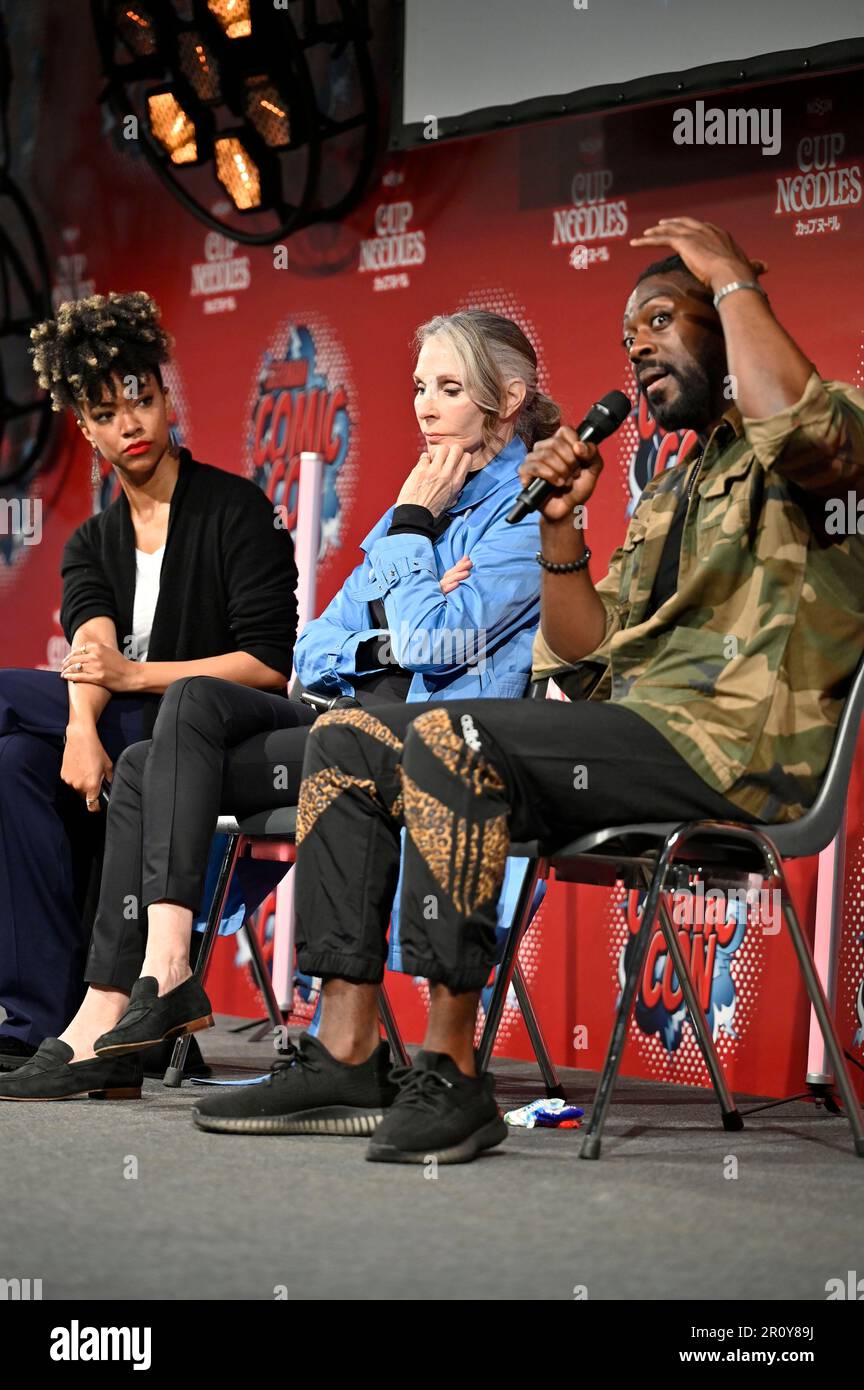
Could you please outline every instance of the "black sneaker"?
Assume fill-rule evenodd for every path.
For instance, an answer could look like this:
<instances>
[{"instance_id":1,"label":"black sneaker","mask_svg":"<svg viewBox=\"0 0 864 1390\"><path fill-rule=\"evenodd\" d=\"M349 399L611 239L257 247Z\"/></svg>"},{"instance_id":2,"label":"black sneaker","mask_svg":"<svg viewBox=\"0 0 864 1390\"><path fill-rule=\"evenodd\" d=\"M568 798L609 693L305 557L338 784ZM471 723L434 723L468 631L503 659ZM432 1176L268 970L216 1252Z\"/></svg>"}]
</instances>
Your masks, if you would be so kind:
<instances>
[{"instance_id":1,"label":"black sneaker","mask_svg":"<svg viewBox=\"0 0 864 1390\"><path fill-rule=\"evenodd\" d=\"M231 1088L197 1102L192 1118L197 1126L208 1131L253 1134L333 1134L347 1136L372 1135L396 1094L396 1087L387 1079L392 1063L387 1043L382 1041L367 1061L355 1066L336 1061L318 1039L304 1032L289 1055L275 1063L267 1080L254 1085Z\"/></svg>"},{"instance_id":2,"label":"black sneaker","mask_svg":"<svg viewBox=\"0 0 864 1390\"><path fill-rule=\"evenodd\" d=\"M133 986L128 1007L113 1030L99 1037L93 1045L98 1056L119 1056L146 1048L170 1038L208 1028L213 1026L212 1006L199 981L193 976L163 996L158 997L158 981L153 977L141 977Z\"/></svg>"},{"instance_id":3,"label":"black sneaker","mask_svg":"<svg viewBox=\"0 0 864 1390\"><path fill-rule=\"evenodd\" d=\"M390 1077L399 1085L398 1096L370 1142L366 1155L367 1160L424 1164L433 1158L440 1163L470 1162L482 1150L495 1146L507 1138L508 1131L494 1098L494 1081L489 1073L476 1077L466 1077L447 1054L422 1051L417 1054L412 1067L395 1069Z\"/></svg>"},{"instance_id":4,"label":"black sneaker","mask_svg":"<svg viewBox=\"0 0 864 1390\"><path fill-rule=\"evenodd\" d=\"M0 1034L0 1073L9 1072L15 1070L36 1054L37 1049L35 1045L28 1044L16 1038Z\"/></svg>"},{"instance_id":5,"label":"black sneaker","mask_svg":"<svg viewBox=\"0 0 864 1390\"><path fill-rule=\"evenodd\" d=\"M73 1062L74 1051L68 1044L58 1039L50 1038L44 1040L32 1058L13 1072L0 1078L0 1101L54 1101L85 1097L96 1099L140 1099L142 1084L142 1068L139 1058L95 1059Z\"/></svg>"}]
</instances>

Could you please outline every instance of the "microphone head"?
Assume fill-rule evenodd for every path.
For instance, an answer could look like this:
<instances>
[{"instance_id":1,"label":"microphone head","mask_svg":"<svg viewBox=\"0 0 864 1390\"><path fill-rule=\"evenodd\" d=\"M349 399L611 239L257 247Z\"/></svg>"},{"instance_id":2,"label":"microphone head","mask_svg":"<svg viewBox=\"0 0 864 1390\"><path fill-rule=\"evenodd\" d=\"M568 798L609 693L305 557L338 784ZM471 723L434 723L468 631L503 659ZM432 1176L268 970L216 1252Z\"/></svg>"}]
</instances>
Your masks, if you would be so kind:
<instances>
[{"instance_id":1,"label":"microphone head","mask_svg":"<svg viewBox=\"0 0 864 1390\"><path fill-rule=\"evenodd\" d=\"M630 400L623 392L616 390L608 393L592 406L577 431L581 439L599 444L617 430L630 413L632 408Z\"/></svg>"},{"instance_id":2,"label":"microphone head","mask_svg":"<svg viewBox=\"0 0 864 1390\"><path fill-rule=\"evenodd\" d=\"M597 404L608 413L613 420L612 430L617 429L631 413L633 407L631 402L625 393L619 390L613 390L602 397Z\"/></svg>"}]
</instances>

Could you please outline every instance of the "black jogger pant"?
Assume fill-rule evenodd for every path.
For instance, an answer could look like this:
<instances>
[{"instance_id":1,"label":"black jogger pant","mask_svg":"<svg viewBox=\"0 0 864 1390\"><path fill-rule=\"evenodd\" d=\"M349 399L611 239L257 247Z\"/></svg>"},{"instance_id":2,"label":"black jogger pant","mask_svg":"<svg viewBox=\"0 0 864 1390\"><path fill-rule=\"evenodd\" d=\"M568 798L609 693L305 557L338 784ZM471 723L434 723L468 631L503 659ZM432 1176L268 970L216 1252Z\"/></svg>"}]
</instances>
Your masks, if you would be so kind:
<instances>
[{"instance_id":1,"label":"black jogger pant","mask_svg":"<svg viewBox=\"0 0 864 1390\"><path fill-rule=\"evenodd\" d=\"M401 825L408 829L399 917L404 970L457 991L482 990L494 962L496 906L510 840L565 841L591 829L642 820L660 821L716 818L755 821L709 786L648 721L614 703L495 700L475 700L433 705L338 710L321 716L309 732L299 803L295 909L299 969L313 975L376 983L382 979L386 953L386 933L399 870Z\"/></svg>"},{"instance_id":2,"label":"black jogger pant","mask_svg":"<svg viewBox=\"0 0 864 1390\"><path fill-rule=\"evenodd\" d=\"M88 983L108 986L128 992L139 975L146 947L148 905L169 900L199 912L214 826L220 813L243 816L297 802L307 732L316 712L304 703L216 678L194 677L175 681L164 694L151 740L131 745L116 762L108 811L102 883L85 976Z\"/></svg>"}]
</instances>

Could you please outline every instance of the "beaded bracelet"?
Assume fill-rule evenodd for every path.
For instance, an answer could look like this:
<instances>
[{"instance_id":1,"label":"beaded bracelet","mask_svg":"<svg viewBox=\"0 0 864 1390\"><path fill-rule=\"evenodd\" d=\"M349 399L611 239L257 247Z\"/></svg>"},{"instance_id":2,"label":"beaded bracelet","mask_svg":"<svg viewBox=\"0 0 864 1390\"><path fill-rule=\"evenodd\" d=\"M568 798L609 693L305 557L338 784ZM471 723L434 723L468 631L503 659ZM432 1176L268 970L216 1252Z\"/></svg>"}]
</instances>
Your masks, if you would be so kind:
<instances>
[{"instance_id":1,"label":"beaded bracelet","mask_svg":"<svg viewBox=\"0 0 864 1390\"><path fill-rule=\"evenodd\" d=\"M540 565L549 572L558 574L578 572L586 567L591 557L591 550L586 546L583 556L574 561L566 563L556 563L548 561L538 550L535 558Z\"/></svg>"}]
</instances>

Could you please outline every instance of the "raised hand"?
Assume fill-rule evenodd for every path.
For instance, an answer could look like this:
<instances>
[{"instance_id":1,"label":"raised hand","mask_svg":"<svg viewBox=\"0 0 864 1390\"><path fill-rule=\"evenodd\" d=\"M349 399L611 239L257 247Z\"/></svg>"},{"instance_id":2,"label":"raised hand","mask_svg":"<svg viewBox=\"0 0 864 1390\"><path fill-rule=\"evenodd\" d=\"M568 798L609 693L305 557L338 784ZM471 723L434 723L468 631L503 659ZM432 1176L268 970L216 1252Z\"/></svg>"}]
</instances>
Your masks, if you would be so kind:
<instances>
[{"instance_id":1,"label":"raised hand","mask_svg":"<svg viewBox=\"0 0 864 1390\"><path fill-rule=\"evenodd\" d=\"M630 244L634 246L655 246L668 247L680 256L693 275L716 293L723 285L735 280L754 280L768 269L766 263L758 259L750 260L729 233L714 224L687 217L661 218L657 224L646 229L639 237L631 238Z\"/></svg>"},{"instance_id":2,"label":"raised hand","mask_svg":"<svg viewBox=\"0 0 864 1390\"><path fill-rule=\"evenodd\" d=\"M435 447L431 453L424 452L405 481L397 499L397 505L409 503L425 507L435 516L441 515L456 499L464 484L472 463L472 454L460 446L443 444Z\"/></svg>"}]
</instances>

